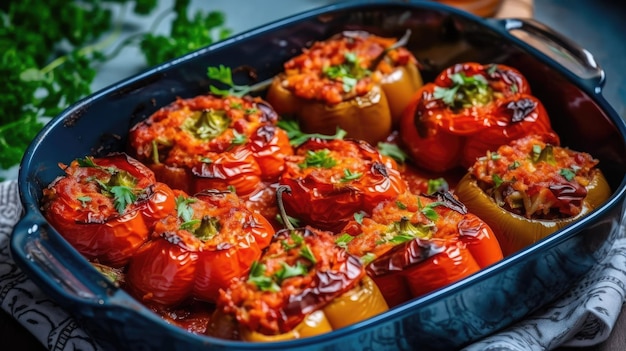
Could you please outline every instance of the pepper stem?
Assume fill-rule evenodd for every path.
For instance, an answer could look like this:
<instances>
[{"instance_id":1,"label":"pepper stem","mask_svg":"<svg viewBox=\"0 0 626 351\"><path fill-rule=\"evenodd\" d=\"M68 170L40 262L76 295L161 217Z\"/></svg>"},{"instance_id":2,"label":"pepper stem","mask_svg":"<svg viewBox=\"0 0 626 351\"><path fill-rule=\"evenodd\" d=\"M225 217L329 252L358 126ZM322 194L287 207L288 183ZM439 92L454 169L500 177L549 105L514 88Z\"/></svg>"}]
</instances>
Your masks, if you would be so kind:
<instances>
[{"instance_id":1,"label":"pepper stem","mask_svg":"<svg viewBox=\"0 0 626 351\"><path fill-rule=\"evenodd\" d=\"M294 227L291 223L287 214L286 213L282 197L283 192L291 193L291 189L289 186L283 185L279 185L276 192L277 201L277 205L279 210L280 216L286 228L293 231Z\"/></svg>"},{"instance_id":2,"label":"pepper stem","mask_svg":"<svg viewBox=\"0 0 626 351\"><path fill-rule=\"evenodd\" d=\"M393 50L401 47L406 46L411 35L411 30L407 29L404 35L392 45L384 49L370 64L369 70L374 71L381 61L386 57L389 52Z\"/></svg>"}]
</instances>

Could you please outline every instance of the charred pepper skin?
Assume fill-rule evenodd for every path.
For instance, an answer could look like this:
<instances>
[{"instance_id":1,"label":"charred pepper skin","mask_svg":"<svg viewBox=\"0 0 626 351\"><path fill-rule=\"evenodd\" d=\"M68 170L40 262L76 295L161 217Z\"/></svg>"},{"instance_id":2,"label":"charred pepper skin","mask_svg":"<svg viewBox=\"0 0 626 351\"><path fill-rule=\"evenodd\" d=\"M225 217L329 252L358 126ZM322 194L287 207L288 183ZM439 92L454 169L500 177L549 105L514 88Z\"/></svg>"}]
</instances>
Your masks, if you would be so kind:
<instances>
[{"instance_id":1,"label":"charred pepper skin","mask_svg":"<svg viewBox=\"0 0 626 351\"><path fill-rule=\"evenodd\" d=\"M167 106L160 109L143 121L132 127L129 133L128 152L150 167L156 174L157 179L167 183L172 187L192 194L207 189L234 190L241 196L252 196L262 189L261 182L275 182L284 168L284 156L293 152L286 133L276 126L278 116L272 107L262 98L230 96L202 95L187 99L179 99Z\"/></svg>"},{"instance_id":2,"label":"charred pepper skin","mask_svg":"<svg viewBox=\"0 0 626 351\"><path fill-rule=\"evenodd\" d=\"M367 261L367 273L379 287L388 304L392 307L428 293L459 280L501 260L503 256L500 246L494 233L488 225L474 214L468 212L466 207L449 192L439 192L431 196L417 195L406 192L394 200L386 202L377 207L372 215L349 223L344 229L347 251Z\"/></svg>"},{"instance_id":3,"label":"charred pepper skin","mask_svg":"<svg viewBox=\"0 0 626 351\"><path fill-rule=\"evenodd\" d=\"M279 181L280 185L285 185L291 188L290 193L286 194L283 199L288 214L301 220L306 224L325 230L338 231L360 211L370 212L380 201L393 198L404 191L407 186L397 169L371 145L363 141L350 139L339 139L327 140L312 138L297 148L295 154L286 158L286 169Z\"/></svg>"},{"instance_id":4,"label":"charred pepper skin","mask_svg":"<svg viewBox=\"0 0 626 351\"><path fill-rule=\"evenodd\" d=\"M166 306L175 306L191 299L213 302L217 299L220 289L227 288L231 280L247 274L251 264L260 257L274 235L274 229L264 217L247 209L242 201L233 193L218 191L207 191L191 197L181 191L176 191L178 211L160 221L156 224L150 240L141 247L129 262L126 278L129 291L141 301Z\"/></svg>"},{"instance_id":5,"label":"charred pepper skin","mask_svg":"<svg viewBox=\"0 0 626 351\"><path fill-rule=\"evenodd\" d=\"M89 157L74 160L68 165L59 164L66 174L53 181L43 192L42 209L45 216L55 229L75 248L88 259L114 267L121 267L125 265L144 242L148 240L150 231L156 221L169 215L175 208L173 192L167 185L156 181L154 174L151 170L127 154L120 153L98 158Z\"/></svg>"},{"instance_id":6,"label":"charred pepper skin","mask_svg":"<svg viewBox=\"0 0 626 351\"><path fill-rule=\"evenodd\" d=\"M490 64L484 65L473 62L455 64L441 72L432 83L426 84L415 93L410 104L406 107L401 123L400 134L403 145L419 167L430 171L443 172L459 167L467 168L488 150L492 150L510 141L531 133L553 132L549 117L541 101L531 94L530 87L524 76L517 69L501 64Z\"/></svg>"}]
</instances>

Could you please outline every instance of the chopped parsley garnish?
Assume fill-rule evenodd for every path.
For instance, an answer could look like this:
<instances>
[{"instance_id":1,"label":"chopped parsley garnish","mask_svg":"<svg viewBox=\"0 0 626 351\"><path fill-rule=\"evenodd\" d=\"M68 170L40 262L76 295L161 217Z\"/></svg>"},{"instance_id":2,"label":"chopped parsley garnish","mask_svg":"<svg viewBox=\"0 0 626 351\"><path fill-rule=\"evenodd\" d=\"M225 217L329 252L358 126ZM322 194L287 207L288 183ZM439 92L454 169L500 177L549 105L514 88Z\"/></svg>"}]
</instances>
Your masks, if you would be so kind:
<instances>
[{"instance_id":1,"label":"chopped parsley garnish","mask_svg":"<svg viewBox=\"0 0 626 351\"><path fill-rule=\"evenodd\" d=\"M408 156L398 145L392 143L380 142L376 145L378 149L381 154L392 158L399 163L403 163L407 160Z\"/></svg>"},{"instance_id":2,"label":"chopped parsley garnish","mask_svg":"<svg viewBox=\"0 0 626 351\"><path fill-rule=\"evenodd\" d=\"M370 252L360 257L360 261L365 265L369 264L370 263L376 259L376 255Z\"/></svg>"},{"instance_id":3,"label":"chopped parsley garnish","mask_svg":"<svg viewBox=\"0 0 626 351\"><path fill-rule=\"evenodd\" d=\"M101 167L94 163L92 159L88 158L83 160L88 167L97 167L112 175L106 183L98 179L94 179L100 186L102 193L113 198L113 204L118 213L122 214L130 204L134 203L137 199L137 192L140 192L144 190L136 190L135 187L137 179L128 172L111 167Z\"/></svg>"},{"instance_id":4,"label":"chopped parsley garnish","mask_svg":"<svg viewBox=\"0 0 626 351\"><path fill-rule=\"evenodd\" d=\"M361 67L357 55L351 52L346 52L344 55L344 61L342 64L325 67L323 70L323 74L330 79L343 82L343 91L347 93L351 92L357 84L359 80L371 74L371 73L368 69Z\"/></svg>"},{"instance_id":5,"label":"chopped parsley garnish","mask_svg":"<svg viewBox=\"0 0 626 351\"><path fill-rule=\"evenodd\" d=\"M350 241L351 242L354 238L354 237L346 233L343 233L343 234L336 238L335 241L336 245L342 248L346 249Z\"/></svg>"},{"instance_id":6,"label":"chopped parsley garnish","mask_svg":"<svg viewBox=\"0 0 626 351\"><path fill-rule=\"evenodd\" d=\"M519 168L521 165L519 161L517 160L514 161L514 162L508 165L508 169L511 170L513 170Z\"/></svg>"},{"instance_id":7,"label":"chopped parsley garnish","mask_svg":"<svg viewBox=\"0 0 626 351\"><path fill-rule=\"evenodd\" d=\"M233 131L233 138L231 142L234 145L242 145L246 143L247 139L246 135L244 134L239 133L235 131Z\"/></svg>"},{"instance_id":8,"label":"chopped parsley garnish","mask_svg":"<svg viewBox=\"0 0 626 351\"><path fill-rule=\"evenodd\" d=\"M83 158L80 158L76 159L77 162L80 167L93 167L98 168L99 166L94 162L92 157L87 157Z\"/></svg>"},{"instance_id":9,"label":"chopped parsley garnish","mask_svg":"<svg viewBox=\"0 0 626 351\"><path fill-rule=\"evenodd\" d=\"M259 290L264 291L271 291L276 292L280 291L280 287L272 278L265 275L266 270L266 266L258 261L254 261L251 266L250 271L247 282L254 284Z\"/></svg>"},{"instance_id":10,"label":"chopped parsley garnish","mask_svg":"<svg viewBox=\"0 0 626 351\"><path fill-rule=\"evenodd\" d=\"M427 218L432 221L436 221L439 217L438 213L434 210L434 207L441 205L441 203L436 201L428 204L425 206L421 203L421 199L418 199L418 207L421 213Z\"/></svg>"},{"instance_id":11,"label":"chopped parsley garnish","mask_svg":"<svg viewBox=\"0 0 626 351\"><path fill-rule=\"evenodd\" d=\"M297 260L295 266L291 266L285 262L281 262L281 267L274 275L278 285L280 286L284 280L291 277L302 276L306 275L308 272L308 268L301 262Z\"/></svg>"},{"instance_id":12,"label":"chopped parsley garnish","mask_svg":"<svg viewBox=\"0 0 626 351\"><path fill-rule=\"evenodd\" d=\"M296 231L291 231L290 235L290 239L294 242L290 244L288 240L282 240L281 244L284 250L289 250L299 248L300 252L299 251L300 256L305 258L311 262L316 263L317 261L310 248L306 243L301 235Z\"/></svg>"},{"instance_id":13,"label":"chopped parsley garnish","mask_svg":"<svg viewBox=\"0 0 626 351\"><path fill-rule=\"evenodd\" d=\"M493 174L492 176L492 180L494 183L494 188L498 188L503 183L503 179L497 174Z\"/></svg>"},{"instance_id":14,"label":"chopped parsley garnish","mask_svg":"<svg viewBox=\"0 0 626 351\"><path fill-rule=\"evenodd\" d=\"M353 217L357 223L362 224L363 218L365 217L366 213L363 211L359 211L361 212L354 213Z\"/></svg>"},{"instance_id":15,"label":"chopped parsley garnish","mask_svg":"<svg viewBox=\"0 0 626 351\"><path fill-rule=\"evenodd\" d=\"M207 70L207 76L211 79L215 80L223 85L227 87L227 89L219 88L213 85L210 86L210 92L216 95L223 96L228 96L228 95L240 97L244 96L250 92L250 87L246 85L244 86L235 84L232 77L232 72L230 68L223 65L217 66L219 67L209 66Z\"/></svg>"},{"instance_id":16,"label":"chopped parsley garnish","mask_svg":"<svg viewBox=\"0 0 626 351\"><path fill-rule=\"evenodd\" d=\"M576 173L574 170L566 168L564 168L560 170L559 174L565 178L566 180L570 181L575 178Z\"/></svg>"},{"instance_id":17,"label":"chopped parsley garnish","mask_svg":"<svg viewBox=\"0 0 626 351\"><path fill-rule=\"evenodd\" d=\"M287 216L287 219L290 224L295 228L295 227L299 227L299 224L300 220L296 218L291 216ZM276 214L276 216L275 217L278 222L284 225L286 225L286 222L285 224L283 218L280 214Z\"/></svg>"},{"instance_id":18,"label":"chopped parsley garnish","mask_svg":"<svg viewBox=\"0 0 626 351\"><path fill-rule=\"evenodd\" d=\"M396 202L395 202L397 207L402 210L406 210L407 208L407 206L405 204L398 200L396 200Z\"/></svg>"},{"instance_id":19,"label":"chopped parsley garnish","mask_svg":"<svg viewBox=\"0 0 626 351\"><path fill-rule=\"evenodd\" d=\"M480 106L489 103L492 99L492 91L488 84L487 80L483 76L479 74L467 77L464 73L455 73L449 76L453 84L451 87L447 88L436 86L432 95L435 99L439 99L452 108L457 109L475 106Z\"/></svg>"},{"instance_id":20,"label":"chopped parsley garnish","mask_svg":"<svg viewBox=\"0 0 626 351\"><path fill-rule=\"evenodd\" d=\"M89 196L80 196L76 198L78 199L77 200L81 202L81 205L83 208L87 206L87 202L88 203L92 201L92 198Z\"/></svg>"},{"instance_id":21,"label":"chopped parsley garnish","mask_svg":"<svg viewBox=\"0 0 626 351\"><path fill-rule=\"evenodd\" d=\"M247 282L255 285L259 290L276 292L280 291L280 287L284 280L293 277L306 275L308 273L308 269L302 262L298 261L292 266L283 261L281 264L281 268L272 275L267 277L266 272L267 269L265 265L256 261L254 261L251 266Z\"/></svg>"},{"instance_id":22,"label":"chopped parsley garnish","mask_svg":"<svg viewBox=\"0 0 626 351\"><path fill-rule=\"evenodd\" d=\"M119 185L120 186L113 186L108 189L114 198L114 205L118 213L123 213L128 206L136 201L137 197L133 189L127 186L123 186Z\"/></svg>"},{"instance_id":23,"label":"chopped parsley garnish","mask_svg":"<svg viewBox=\"0 0 626 351\"><path fill-rule=\"evenodd\" d=\"M193 216L194 212L192 208L188 205L197 201L195 198L188 197L186 198L180 194L175 200L177 212L177 216L184 222L188 222L193 220Z\"/></svg>"},{"instance_id":24,"label":"chopped parsley garnish","mask_svg":"<svg viewBox=\"0 0 626 351\"><path fill-rule=\"evenodd\" d=\"M334 167L338 162L330 156L330 151L327 149L323 149L315 151L311 150L308 150L305 159L303 163L298 165L302 168L315 167L320 168L324 168L328 169Z\"/></svg>"},{"instance_id":25,"label":"chopped parsley garnish","mask_svg":"<svg viewBox=\"0 0 626 351\"><path fill-rule=\"evenodd\" d=\"M553 149L552 145L548 144L542 149L540 145L535 144L532 149L531 156L532 163L545 162L552 165L556 165L556 160L554 156Z\"/></svg>"},{"instance_id":26,"label":"chopped parsley garnish","mask_svg":"<svg viewBox=\"0 0 626 351\"><path fill-rule=\"evenodd\" d=\"M344 168L344 175L341 179L341 182L347 182L361 178L363 174L358 172L353 172L346 168L345 170Z\"/></svg>"},{"instance_id":27,"label":"chopped parsley garnish","mask_svg":"<svg viewBox=\"0 0 626 351\"><path fill-rule=\"evenodd\" d=\"M435 192L442 191L447 191L449 190L449 186L447 182L444 178L440 177L440 178L433 179L429 179L427 183L427 194L434 194Z\"/></svg>"},{"instance_id":28,"label":"chopped parsley garnish","mask_svg":"<svg viewBox=\"0 0 626 351\"><path fill-rule=\"evenodd\" d=\"M309 246L305 244L303 244L300 249L300 255L308 260L313 263L316 263L317 261Z\"/></svg>"},{"instance_id":29,"label":"chopped parsley garnish","mask_svg":"<svg viewBox=\"0 0 626 351\"><path fill-rule=\"evenodd\" d=\"M537 159L541 153L542 149L540 145L536 144L532 146L532 152L531 150L532 155L531 156L533 160L533 161Z\"/></svg>"},{"instance_id":30,"label":"chopped parsley garnish","mask_svg":"<svg viewBox=\"0 0 626 351\"><path fill-rule=\"evenodd\" d=\"M320 139L325 140L343 139L347 133L344 129L337 128L335 135L327 135L316 133L306 133L301 130L299 125L297 121L293 120L284 120L282 119L278 121L277 125L287 133L289 139L292 146L298 146L306 141L311 138L316 138Z\"/></svg>"}]
</instances>

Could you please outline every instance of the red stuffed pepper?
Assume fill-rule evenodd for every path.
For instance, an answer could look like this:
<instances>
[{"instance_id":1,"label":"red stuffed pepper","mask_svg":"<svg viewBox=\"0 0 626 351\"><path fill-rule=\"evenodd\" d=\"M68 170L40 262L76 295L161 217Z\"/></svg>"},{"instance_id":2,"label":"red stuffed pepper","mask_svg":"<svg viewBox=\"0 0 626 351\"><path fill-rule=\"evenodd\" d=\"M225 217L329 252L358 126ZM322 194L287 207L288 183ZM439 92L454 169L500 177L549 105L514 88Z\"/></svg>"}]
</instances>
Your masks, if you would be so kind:
<instances>
[{"instance_id":1,"label":"red stuffed pepper","mask_svg":"<svg viewBox=\"0 0 626 351\"><path fill-rule=\"evenodd\" d=\"M369 144L363 141L338 139L324 140L312 137L298 147L295 154L286 158L286 169L280 179L280 184L288 186L292 190L282 198L288 214L303 221L304 223L320 229L335 231L340 230L358 212L363 211L370 212L381 201L394 198L406 190L406 185L399 172L391 167L392 163Z\"/></svg>"},{"instance_id":2,"label":"red stuffed pepper","mask_svg":"<svg viewBox=\"0 0 626 351\"><path fill-rule=\"evenodd\" d=\"M358 31L347 31L321 42L316 42L299 56L295 57L284 64L284 72L275 78L267 93L267 99L281 116L294 117L307 133L333 134L338 127L348 132L348 137L375 143L385 139L409 102L413 93L423 84L414 56L394 38L385 38Z\"/></svg>"},{"instance_id":3,"label":"red stuffed pepper","mask_svg":"<svg viewBox=\"0 0 626 351\"><path fill-rule=\"evenodd\" d=\"M448 192L438 192L429 196L413 195L407 191L396 199L376 208L371 216L355 219L344 228L344 233L337 239L346 247L349 252L368 262L367 273L379 287L390 307L394 306L452 283L502 259L503 255L495 235L489 226L475 215L467 212L466 208Z\"/></svg>"},{"instance_id":4,"label":"red stuffed pepper","mask_svg":"<svg viewBox=\"0 0 626 351\"><path fill-rule=\"evenodd\" d=\"M495 230L506 256L527 246L586 215L594 208L602 204L610 196L611 191L607 181L597 166L598 161L588 154L557 146L558 139L552 133L542 135L530 135L502 146L494 151L488 151L483 157L479 158L457 186L455 192L471 211L485 220Z\"/></svg>"},{"instance_id":5,"label":"red stuffed pepper","mask_svg":"<svg viewBox=\"0 0 626 351\"><path fill-rule=\"evenodd\" d=\"M419 167L436 172L449 170L459 166L469 167L488 150L492 150L513 140L532 133L552 132L550 121L543 105L535 96L531 95L529 84L521 73L514 68L499 64L462 63L450 67L439 74L433 82L425 85L415 94L402 119L400 131L401 139L407 151Z\"/></svg>"},{"instance_id":6,"label":"red stuffed pepper","mask_svg":"<svg viewBox=\"0 0 626 351\"><path fill-rule=\"evenodd\" d=\"M156 223L151 240L141 247L129 263L126 279L129 290L142 301L169 306L176 305L192 298L211 302L216 300L219 290L227 288L232 279L247 274L252 263L260 257L262 251L269 243L274 233L273 227L264 217L247 209L235 194L229 192L211 191L200 193L192 198L177 190L177 212Z\"/></svg>"},{"instance_id":7,"label":"red stuffed pepper","mask_svg":"<svg viewBox=\"0 0 626 351\"><path fill-rule=\"evenodd\" d=\"M278 232L266 252L254 265L247 277L237 280L226 290L222 291L217 304L217 309L207 334L225 338L240 338L247 341L274 341L294 339L316 335L346 326L386 311L388 307L376 286L365 274L364 268L360 260L335 244L335 236L331 233L308 228L286 229Z\"/></svg>"},{"instance_id":8,"label":"red stuffed pepper","mask_svg":"<svg viewBox=\"0 0 626 351\"><path fill-rule=\"evenodd\" d=\"M89 157L73 160L69 166L60 164L66 174L58 178L43 190L42 210L46 218L73 247L90 260L116 267L125 265L138 248L147 240L151 228L156 221L166 216L176 208L172 190L165 184L157 182L152 171L134 159L124 154L114 154L109 156L98 158Z\"/></svg>"},{"instance_id":9,"label":"red stuffed pepper","mask_svg":"<svg viewBox=\"0 0 626 351\"><path fill-rule=\"evenodd\" d=\"M203 95L188 99L179 99L170 105L159 110L144 121L139 123L132 128L129 135L129 150L140 160L154 170L158 179L167 183L172 187L192 194L206 189L234 190L241 196L250 195L259 190L262 181L274 182L284 168L283 156L293 153L288 138L284 131L276 127L277 115L269 105L259 98L228 96Z\"/></svg>"}]
</instances>

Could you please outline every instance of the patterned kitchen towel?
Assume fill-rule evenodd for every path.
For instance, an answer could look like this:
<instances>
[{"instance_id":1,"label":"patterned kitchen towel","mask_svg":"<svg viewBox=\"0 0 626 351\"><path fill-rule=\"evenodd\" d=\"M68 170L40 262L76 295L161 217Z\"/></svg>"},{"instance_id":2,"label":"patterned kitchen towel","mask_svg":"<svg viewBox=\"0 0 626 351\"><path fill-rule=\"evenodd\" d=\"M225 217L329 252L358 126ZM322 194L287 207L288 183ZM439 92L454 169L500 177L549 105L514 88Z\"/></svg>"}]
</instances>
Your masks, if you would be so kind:
<instances>
[{"instance_id":1,"label":"patterned kitchen towel","mask_svg":"<svg viewBox=\"0 0 626 351\"><path fill-rule=\"evenodd\" d=\"M626 239L623 220L619 236L606 259L595 267L570 293L524 320L499 333L493 335L463 349L463 351L516 351L549 350L562 346L589 346L598 344L606 340L610 333L620 312L626 293ZM12 229L20 217L22 210L18 195L17 182L13 180L0 183L0 305L27 329L44 345L50 350L101 350L76 323L72 317L53 301L48 298L16 265L10 256L9 243Z\"/></svg>"},{"instance_id":2,"label":"patterned kitchen towel","mask_svg":"<svg viewBox=\"0 0 626 351\"><path fill-rule=\"evenodd\" d=\"M0 306L28 330L47 348L54 351L75 350L92 351L100 349L78 325L70 315L42 292L16 265L11 256L9 247L10 237L13 227L21 216L22 208L18 194L17 181L12 180L0 183Z\"/></svg>"}]
</instances>

